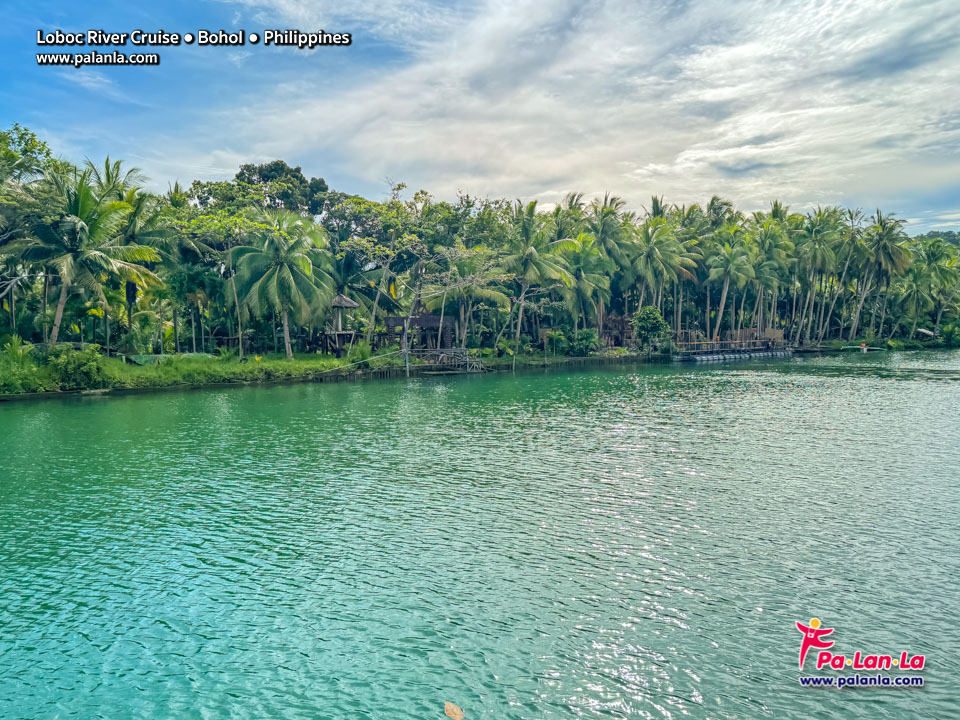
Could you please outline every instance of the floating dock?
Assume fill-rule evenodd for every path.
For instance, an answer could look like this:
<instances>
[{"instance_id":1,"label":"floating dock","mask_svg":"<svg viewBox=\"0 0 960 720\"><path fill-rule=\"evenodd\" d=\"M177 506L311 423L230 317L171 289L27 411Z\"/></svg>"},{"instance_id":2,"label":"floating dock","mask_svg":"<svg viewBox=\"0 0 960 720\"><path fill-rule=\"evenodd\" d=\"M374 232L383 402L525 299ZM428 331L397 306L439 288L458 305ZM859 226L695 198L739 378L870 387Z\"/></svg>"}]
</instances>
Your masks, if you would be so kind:
<instances>
[{"instance_id":1,"label":"floating dock","mask_svg":"<svg viewBox=\"0 0 960 720\"><path fill-rule=\"evenodd\" d=\"M781 342L762 339L760 340L733 340L678 343L672 357L673 361L718 362L757 358L763 358L784 357L792 355L793 351Z\"/></svg>"}]
</instances>

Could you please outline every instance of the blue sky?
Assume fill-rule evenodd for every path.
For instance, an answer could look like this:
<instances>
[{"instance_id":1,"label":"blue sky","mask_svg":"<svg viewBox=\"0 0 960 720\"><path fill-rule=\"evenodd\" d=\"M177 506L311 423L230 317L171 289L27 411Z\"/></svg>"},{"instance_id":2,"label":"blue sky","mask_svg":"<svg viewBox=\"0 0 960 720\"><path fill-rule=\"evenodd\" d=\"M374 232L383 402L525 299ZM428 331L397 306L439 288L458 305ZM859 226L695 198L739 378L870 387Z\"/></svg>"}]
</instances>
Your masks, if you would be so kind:
<instances>
[{"instance_id":1,"label":"blue sky","mask_svg":"<svg viewBox=\"0 0 960 720\"><path fill-rule=\"evenodd\" d=\"M638 210L655 192L678 204L702 201L717 192L750 211L779 198L796 209L834 203L893 211L910 220L909 230L960 228L960 11L955 0L849 0L499 1L495 2L230 0L144 3L41 0L8 7L0 31L0 125L22 122L44 136L57 152L73 160L110 154L143 168L157 190L176 180L229 178L241 163L282 158L342 190L382 198L393 180L449 199L460 189L477 195L556 201L572 189L595 195L611 189ZM288 29L353 33L353 46L308 51L248 45L242 48L185 46L152 49L162 55L159 67L37 67L36 30L84 31L96 28L111 32Z\"/></svg>"}]
</instances>

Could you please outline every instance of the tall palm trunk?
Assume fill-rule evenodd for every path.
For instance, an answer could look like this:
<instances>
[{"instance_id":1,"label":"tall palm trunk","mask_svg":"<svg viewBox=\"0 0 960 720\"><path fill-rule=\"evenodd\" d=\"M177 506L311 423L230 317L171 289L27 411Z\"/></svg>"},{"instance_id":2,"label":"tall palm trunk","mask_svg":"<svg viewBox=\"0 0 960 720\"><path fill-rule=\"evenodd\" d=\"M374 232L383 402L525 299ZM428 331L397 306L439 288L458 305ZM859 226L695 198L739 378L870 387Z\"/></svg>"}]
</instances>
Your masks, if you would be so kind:
<instances>
[{"instance_id":1,"label":"tall palm trunk","mask_svg":"<svg viewBox=\"0 0 960 720\"><path fill-rule=\"evenodd\" d=\"M493 347L495 350L499 345L499 343L506 329L510 324L512 320L515 303L511 297L510 300L510 306L507 320L503 324L498 332L494 342Z\"/></svg>"},{"instance_id":2,"label":"tall palm trunk","mask_svg":"<svg viewBox=\"0 0 960 720\"><path fill-rule=\"evenodd\" d=\"M887 310L889 291L889 280L887 286L883 293L883 302L881 318L880 325L878 330L878 334L882 335L883 328L885 321Z\"/></svg>"},{"instance_id":3,"label":"tall palm trunk","mask_svg":"<svg viewBox=\"0 0 960 720\"><path fill-rule=\"evenodd\" d=\"M852 252L848 252L844 268L839 281L834 291L828 312L826 314L825 322L821 327L818 339L818 343L822 341L824 337L829 331L829 327L836 302L844 285L849 265Z\"/></svg>"},{"instance_id":4,"label":"tall palm trunk","mask_svg":"<svg viewBox=\"0 0 960 720\"><path fill-rule=\"evenodd\" d=\"M514 342L515 340L515 352L514 359L516 358L516 354L519 350L519 336L520 338L525 302L525 298L529 288L528 286L524 285L518 302L518 314Z\"/></svg>"},{"instance_id":5,"label":"tall palm trunk","mask_svg":"<svg viewBox=\"0 0 960 720\"><path fill-rule=\"evenodd\" d=\"M236 309L238 333L237 331L239 354L239 359L242 360L244 356L243 339L243 334L240 308L236 286L236 273L234 272L231 277L231 283ZM174 318L176 318L175 311L174 312Z\"/></svg>"},{"instance_id":6,"label":"tall palm trunk","mask_svg":"<svg viewBox=\"0 0 960 720\"><path fill-rule=\"evenodd\" d=\"M756 301L755 299L754 309L751 318L750 327L755 327L757 330L757 336L759 337L762 321L762 312L763 306L762 302L763 292L763 288L758 282Z\"/></svg>"},{"instance_id":7,"label":"tall palm trunk","mask_svg":"<svg viewBox=\"0 0 960 720\"><path fill-rule=\"evenodd\" d=\"M598 336L602 347L604 345L603 340L603 324L605 309L602 296L598 302L597 314Z\"/></svg>"},{"instance_id":8,"label":"tall palm trunk","mask_svg":"<svg viewBox=\"0 0 960 720\"><path fill-rule=\"evenodd\" d=\"M822 333L823 319L826 307L827 287L827 281L825 275L821 272L820 283L821 296L816 328L818 338Z\"/></svg>"},{"instance_id":9,"label":"tall palm trunk","mask_svg":"<svg viewBox=\"0 0 960 720\"><path fill-rule=\"evenodd\" d=\"M68 294L69 284L64 281L61 285L61 290L55 315L54 322L50 337L50 344L53 345L57 344L58 340L59 331Z\"/></svg>"},{"instance_id":10,"label":"tall palm trunk","mask_svg":"<svg viewBox=\"0 0 960 720\"><path fill-rule=\"evenodd\" d=\"M127 280L125 283L125 294L127 314L127 328L128 332L132 330L133 306L136 302L138 293L138 289L135 282Z\"/></svg>"},{"instance_id":11,"label":"tall palm trunk","mask_svg":"<svg viewBox=\"0 0 960 720\"><path fill-rule=\"evenodd\" d=\"M439 325L438 329L436 346L438 350L442 347L442 343L443 325L445 309L446 297L446 290L444 290L441 305L441 311Z\"/></svg>"},{"instance_id":12,"label":"tall palm trunk","mask_svg":"<svg viewBox=\"0 0 960 720\"><path fill-rule=\"evenodd\" d=\"M284 345L287 359L293 359L293 355L289 329L288 314L288 310L284 307L281 314L283 331Z\"/></svg>"},{"instance_id":13,"label":"tall palm trunk","mask_svg":"<svg viewBox=\"0 0 960 720\"><path fill-rule=\"evenodd\" d=\"M720 329L722 322L722 317L729 288L730 280L728 276L725 280L721 296L717 317L716 327L714 329L714 341L719 341ZM708 305L708 313L709 311L709 303Z\"/></svg>"},{"instance_id":14,"label":"tall palm trunk","mask_svg":"<svg viewBox=\"0 0 960 720\"><path fill-rule=\"evenodd\" d=\"M746 287L742 297L741 304L737 321L737 331L738 335L737 339L740 339L739 335L742 329L743 318L744 314L744 310L747 297Z\"/></svg>"},{"instance_id":15,"label":"tall palm trunk","mask_svg":"<svg viewBox=\"0 0 960 720\"><path fill-rule=\"evenodd\" d=\"M678 285L677 298L678 296L676 311L676 319L677 333L679 334L682 328L682 314L683 292L683 286L682 281Z\"/></svg>"},{"instance_id":16,"label":"tall palm trunk","mask_svg":"<svg viewBox=\"0 0 960 720\"><path fill-rule=\"evenodd\" d=\"M934 330L936 334L939 334L940 324L943 313L948 304L952 301L954 297L960 289L960 277L954 286L950 294L949 299L943 301L940 305L940 307L937 313Z\"/></svg>"},{"instance_id":17,"label":"tall palm trunk","mask_svg":"<svg viewBox=\"0 0 960 720\"><path fill-rule=\"evenodd\" d=\"M379 283L377 289L374 302L372 306L369 326L368 326L365 339L369 344L372 340L375 329L376 318L378 309L379 299L384 288L389 272L388 268L385 267Z\"/></svg>"},{"instance_id":18,"label":"tall palm trunk","mask_svg":"<svg viewBox=\"0 0 960 720\"><path fill-rule=\"evenodd\" d=\"M158 334L159 352L162 356L164 353L164 321L163 304L161 300L158 305L157 313L158 319Z\"/></svg>"},{"instance_id":19,"label":"tall palm trunk","mask_svg":"<svg viewBox=\"0 0 960 720\"><path fill-rule=\"evenodd\" d=\"M710 295L709 283L705 283L706 297L706 303L705 312L706 320L705 324L706 330L706 337L708 341L712 338L711 329Z\"/></svg>"},{"instance_id":20,"label":"tall palm trunk","mask_svg":"<svg viewBox=\"0 0 960 720\"><path fill-rule=\"evenodd\" d=\"M800 340L805 321L807 318L807 313L812 301L815 290L812 281L812 271L808 278L810 287L802 304L800 317L798 322L794 329L792 344L796 344Z\"/></svg>"},{"instance_id":21,"label":"tall palm trunk","mask_svg":"<svg viewBox=\"0 0 960 720\"><path fill-rule=\"evenodd\" d=\"M48 341L47 317L48 295L48 274L44 270L43 283L43 292L42 315L42 329L44 344Z\"/></svg>"},{"instance_id":22,"label":"tall palm trunk","mask_svg":"<svg viewBox=\"0 0 960 720\"><path fill-rule=\"evenodd\" d=\"M179 330L178 313L176 305L174 306L172 312L173 323L174 339L175 351L178 355L181 351L180 347Z\"/></svg>"},{"instance_id":23,"label":"tall palm trunk","mask_svg":"<svg viewBox=\"0 0 960 720\"><path fill-rule=\"evenodd\" d=\"M860 288L860 294L854 312L848 337L848 341L852 341L855 338L862 309L874 277L876 266L873 265L866 279L862 288Z\"/></svg>"},{"instance_id":24,"label":"tall palm trunk","mask_svg":"<svg viewBox=\"0 0 960 720\"><path fill-rule=\"evenodd\" d=\"M465 312L461 305L462 330L461 349L465 349L468 337L469 324L470 322L474 304L471 300L467 305Z\"/></svg>"}]
</instances>

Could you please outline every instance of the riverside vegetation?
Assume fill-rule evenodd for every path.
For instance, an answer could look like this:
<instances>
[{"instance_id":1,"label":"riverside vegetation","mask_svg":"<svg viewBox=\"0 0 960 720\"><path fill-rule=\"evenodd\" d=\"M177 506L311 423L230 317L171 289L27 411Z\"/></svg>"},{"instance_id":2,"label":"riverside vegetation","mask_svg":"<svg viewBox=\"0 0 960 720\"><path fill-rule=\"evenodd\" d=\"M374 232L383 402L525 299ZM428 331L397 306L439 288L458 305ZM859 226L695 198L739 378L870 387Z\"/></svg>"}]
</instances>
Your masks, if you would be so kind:
<instances>
[{"instance_id":1,"label":"riverside vegetation","mask_svg":"<svg viewBox=\"0 0 960 720\"><path fill-rule=\"evenodd\" d=\"M767 211L745 213L717 195L703 205L672 205L654 196L642 213L628 211L623 199L609 194L591 201L574 192L548 211L528 203L461 195L453 202L436 201L425 190L409 194L401 183L381 202L343 193L281 161L242 166L231 181L175 183L163 195L146 192L141 172L110 159L78 166L54 157L44 140L16 124L0 136L0 393L305 377L342 367L400 364L396 348L378 347L385 316L408 317L425 310L456 321L454 343L494 362L626 351L609 345L624 341L629 320L643 343L682 331L689 337L719 339L748 327L781 332L791 345L835 346L862 341L896 348L960 345L958 234L944 231L909 238L900 220L878 209L870 217L856 209L823 206L799 214L775 200ZM340 319L358 338L341 357L318 354L324 331L333 327L332 300L340 294L357 304ZM141 367L125 364L117 355L164 355L163 362Z\"/></svg>"}]
</instances>

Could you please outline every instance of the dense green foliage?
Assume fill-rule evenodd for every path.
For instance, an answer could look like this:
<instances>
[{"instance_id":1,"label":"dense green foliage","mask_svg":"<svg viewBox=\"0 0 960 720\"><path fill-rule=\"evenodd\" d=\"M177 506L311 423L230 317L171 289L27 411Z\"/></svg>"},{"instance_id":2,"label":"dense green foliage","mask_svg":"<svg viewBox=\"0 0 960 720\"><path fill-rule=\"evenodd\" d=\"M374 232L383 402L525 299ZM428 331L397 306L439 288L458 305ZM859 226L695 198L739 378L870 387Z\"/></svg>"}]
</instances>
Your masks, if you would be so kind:
<instances>
[{"instance_id":1,"label":"dense green foliage","mask_svg":"<svg viewBox=\"0 0 960 720\"><path fill-rule=\"evenodd\" d=\"M632 319L632 323L637 340L641 347L648 347L652 340L669 331L670 327L663 318L658 308L651 306L644 306L636 311Z\"/></svg>"},{"instance_id":2,"label":"dense green foliage","mask_svg":"<svg viewBox=\"0 0 960 720\"><path fill-rule=\"evenodd\" d=\"M25 128L16 126L0 134L0 340L15 338L49 349L14 362L9 350L0 367L4 391L101 386L112 382L110 357L119 354L211 353L231 348L243 373L261 372L238 361L252 356L317 354L337 320L368 344L350 350L364 363L385 343L385 316L410 317L425 310L456 322L452 342L492 360L533 352L585 354L609 346L646 344L654 331L636 323L637 308L656 314L680 340L723 339L749 332L782 336L796 346L867 339L871 342L955 342L944 326L958 324L960 275L956 232L907 237L902 222L878 210L869 218L859 211L824 206L801 215L774 201L769 210L746 214L716 195L704 205L672 206L655 197L642 215L627 211L623 199L608 195L589 202L575 192L547 212L531 203L461 197L441 203L422 190L407 196L402 184L380 202L338 192L281 161L242 166L233 180L174 185L162 196L144 191L141 173L112 160L76 167L54 158L46 144ZM340 294L357 304L337 315L331 303ZM65 341L81 348L78 356L51 347ZM410 342L437 344L438 336L414 334Z\"/></svg>"}]
</instances>

